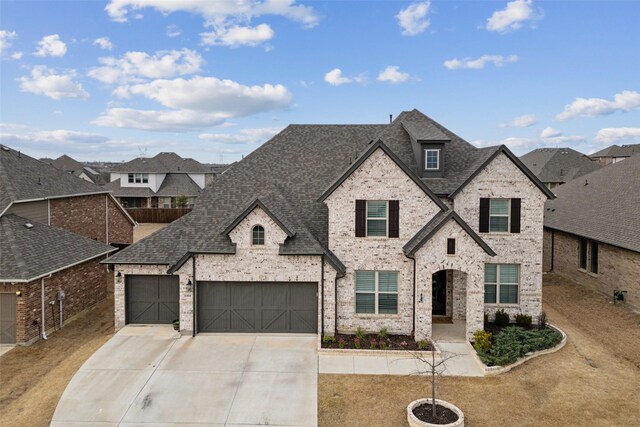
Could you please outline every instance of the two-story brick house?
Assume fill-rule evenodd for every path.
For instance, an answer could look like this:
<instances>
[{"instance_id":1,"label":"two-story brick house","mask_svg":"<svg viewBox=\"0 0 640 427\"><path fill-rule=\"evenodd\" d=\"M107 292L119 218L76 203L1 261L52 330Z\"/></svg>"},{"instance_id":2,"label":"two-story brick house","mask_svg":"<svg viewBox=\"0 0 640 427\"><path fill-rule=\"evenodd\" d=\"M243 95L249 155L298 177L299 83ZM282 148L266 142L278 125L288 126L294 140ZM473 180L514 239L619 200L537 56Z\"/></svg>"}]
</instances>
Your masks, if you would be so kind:
<instances>
[{"instance_id":1,"label":"two-story brick house","mask_svg":"<svg viewBox=\"0 0 640 427\"><path fill-rule=\"evenodd\" d=\"M226 172L203 196L191 214L112 257L116 278L116 328L128 323L163 323L179 318L183 332L315 332L329 334L386 328L391 332L429 338L434 317L465 323L467 337L482 327L483 315L499 309L536 316L541 313L543 204L554 195L504 146L477 149L417 110L402 113L389 125L291 125Z\"/></svg>"}]
</instances>

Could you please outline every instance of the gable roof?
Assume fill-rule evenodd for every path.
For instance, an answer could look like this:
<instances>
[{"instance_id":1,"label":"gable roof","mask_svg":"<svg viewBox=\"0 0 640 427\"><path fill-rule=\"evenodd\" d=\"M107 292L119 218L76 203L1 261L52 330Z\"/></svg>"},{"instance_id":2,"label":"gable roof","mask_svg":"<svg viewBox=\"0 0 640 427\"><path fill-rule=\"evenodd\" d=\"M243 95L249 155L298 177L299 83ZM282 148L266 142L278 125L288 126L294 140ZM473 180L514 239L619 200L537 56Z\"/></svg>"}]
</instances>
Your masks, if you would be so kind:
<instances>
[{"instance_id":1,"label":"gable roof","mask_svg":"<svg viewBox=\"0 0 640 427\"><path fill-rule=\"evenodd\" d=\"M212 173L211 169L191 158L183 158L172 152L162 152L151 158L142 157L114 166L112 169L113 172L126 172L149 173Z\"/></svg>"},{"instance_id":2,"label":"gable roof","mask_svg":"<svg viewBox=\"0 0 640 427\"><path fill-rule=\"evenodd\" d=\"M598 169L602 166L579 152L570 148L538 148L520 157L521 161L533 172L540 181L545 182L566 182Z\"/></svg>"},{"instance_id":3,"label":"gable roof","mask_svg":"<svg viewBox=\"0 0 640 427\"><path fill-rule=\"evenodd\" d=\"M358 158L337 180L333 182L331 186L325 190L319 198L319 201L324 201L331 194L361 165L378 149L380 149L393 160L396 165L402 169L404 173L412 179L420 189L424 192L443 210L447 210L448 208L428 187L417 175L414 171L410 170L403 161L398 158L380 139L377 142L373 144L361 155Z\"/></svg>"},{"instance_id":4,"label":"gable roof","mask_svg":"<svg viewBox=\"0 0 640 427\"><path fill-rule=\"evenodd\" d=\"M623 161L608 165L556 188L557 199L545 202L544 226L635 251L640 253L640 156L633 156Z\"/></svg>"},{"instance_id":5,"label":"gable roof","mask_svg":"<svg viewBox=\"0 0 640 427\"><path fill-rule=\"evenodd\" d=\"M0 282L28 282L52 273L109 253L118 250L113 247L67 231L49 226L23 218L14 214L9 214L0 217ZM24 225L31 224L30 228Z\"/></svg>"},{"instance_id":6,"label":"gable roof","mask_svg":"<svg viewBox=\"0 0 640 427\"><path fill-rule=\"evenodd\" d=\"M450 141L451 137L447 135L435 125L433 121L416 120L417 121L406 120L401 122L403 127L414 140L419 141Z\"/></svg>"},{"instance_id":7,"label":"gable roof","mask_svg":"<svg viewBox=\"0 0 640 427\"><path fill-rule=\"evenodd\" d=\"M588 156L592 158L611 157L630 157L640 153L640 144L631 144L619 146L615 144L594 153Z\"/></svg>"},{"instance_id":8,"label":"gable roof","mask_svg":"<svg viewBox=\"0 0 640 427\"><path fill-rule=\"evenodd\" d=\"M165 177L160 187L154 195L161 196L196 196L200 194L202 190L191 178L188 174L182 174L168 173Z\"/></svg>"},{"instance_id":9,"label":"gable roof","mask_svg":"<svg viewBox=\"0 0 640 427\"><path fill-rule=\"evenodd\" d=\"M406 255L411 257L426 243L448 222L452 220L459 224L468 235L473 238L476 243L490 256L495 256L496 254L482 238L454 211L440 212L436 215L404 245L403 250Z\"/></svg>"},{"instance_id":10,"label":"gable roof","mask_svg":"<svg viewBox=\"0 0 640 427\"><path fill-rule=\"evenodd\" d=\"M272 212L260 199L257 199L253 202L246 208L224 229L223 233L228 235L231 231L249 215L254 209L258 207L264 211L287 235L289 237L293 237L294 233L275 215Z\"/></svg>"},{"instance_id":11,"label":"gable roof","mask_svg":"<svg viewBox=\"0 0 640 427\"><path fill-rule=\"evenodd\" d=\"M51 165L4 146L0 145L0 215L2 215L11 204L16 201L37 200L56 198L67 196L106 193L108 191L89 182L58 169Z\"/></svg>"},{"instance_id":12,"label":"gable roof","mask_svg":"<svg viewBox=\"0 0 640 427\"><path fill-rule=\"evenodd\" d=\"M76 176L79 176L83 171L84 166L79 162L67 155L63 155L47 163L49 163L58 169Z\"/></svg>"}]
</instances>

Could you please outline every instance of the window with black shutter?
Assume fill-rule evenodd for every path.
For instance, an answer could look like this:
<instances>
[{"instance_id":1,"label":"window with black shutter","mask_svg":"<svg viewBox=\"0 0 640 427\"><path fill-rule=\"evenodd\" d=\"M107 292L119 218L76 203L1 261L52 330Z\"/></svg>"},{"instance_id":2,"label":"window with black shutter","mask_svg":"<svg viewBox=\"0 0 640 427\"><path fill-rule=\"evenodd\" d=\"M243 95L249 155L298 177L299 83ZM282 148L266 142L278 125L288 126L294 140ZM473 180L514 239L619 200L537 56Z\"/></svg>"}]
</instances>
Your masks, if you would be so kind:
<instances>
[{"instance_id":1,"label":"window with black shutter","mask_svg":"<svg viewBox=\"0 0 640 427\"><path fill-rule=\"evenodd\" d=\"M484 233L489 233L489 208L490 198L481 198L480 201L479 224L479 232Z\"/></svg>"},{"instance_id":2,"label":"window with black shutter","mask_svg":"<svg viewBox=\"0 0 640 427\"><path fill-rule=\"evenodd\" d=\"M455 243L456 243L454 238L448 238L447 241L447 254L451 255L455 254Z\"/></svg>"},{"instance_id":3,"label":"window with black shutter","mask_svg":"<svg viewBox=\"0 0 640 427\"><path fill-rule=\"evenodd\" d=\"M355 237L366 237L366 200L356 200L355 213Z\"/></svg>"},{"instance_id":4,"label":"window with black shutter","mask_svg":"<svg viewBox=\"0 0 640 427\"><path fill-rule=\"evenodd\" d=\"M510 233L520 233L521 223L521 198L512 198L511 201L510 224Z\"/></svg>"},{"instance_id":5,"label":"window with black shutter","mask_svg":"<svg viewBox=\"0 0 640 427\"><path fill-rule=\"evenodd\" d=\"M389 200L389 238L395 238L399 237L399 200Z\"/></svg>"}]
</instances>

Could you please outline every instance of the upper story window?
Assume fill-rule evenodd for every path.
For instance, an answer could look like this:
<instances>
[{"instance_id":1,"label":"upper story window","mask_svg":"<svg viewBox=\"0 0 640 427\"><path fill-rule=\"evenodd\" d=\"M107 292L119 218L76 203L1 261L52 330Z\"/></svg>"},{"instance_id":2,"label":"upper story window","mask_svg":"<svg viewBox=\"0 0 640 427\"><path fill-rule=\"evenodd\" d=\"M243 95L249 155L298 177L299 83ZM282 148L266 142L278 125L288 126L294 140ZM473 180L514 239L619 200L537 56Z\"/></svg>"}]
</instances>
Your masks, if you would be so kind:
<instances>
[{"instance_id":1,"label":"upper story window","mask_svg":"<svg viewBox=\"0 0 640 427\"><path fill-rule=\"evenodd\" d=\"M265 241L265 234L264 227L260 225L257 225L252 228L252 245L264 245Z\"/></svg>"},{"instance_id":2,"label":"upper story window","mask_svg":"<svg viewBox=\"0 0 640 427\"><path fill-rule=\"evenodd\" d=\"M367 201L367 210L366 233L367 237L387 236L388 210L387 201Z\"/></svg>"},{"instance_id":3,"label":"upper story window","mask_svg":"<svg viewBox=\"0 0 640 427\"><path fill-rule=\"evenodd\" d=\"M384 237L395 238L399 237L399 213L400 205L399 200L378 201L356 200L355 207L355 237Z\"/></svg>"},{"instance_id":4,"label":"upper story window","mask_svg":"<svg viewBox=\"0 0 640 427\"><path fill-rule=\"evenodd\" d=\"M129 173L128 176L128 183L148 183L148 174L146 173Z\"/></svg>"},{"instance_id":5,"label":"upper story window","mask_svg":"<svg viewBox=\"0 0 640 427\"><path fill-rule=\"evenodd\" d=\"M509 199L490 199L489 222L489 232L509 232L509 216L510 212L509 207Z\"/></svg>"},{"instance_id":6,"label":"upper story window","mask_svg":"<svg viewBox=\"0 0 640 427\"><path fill-rule=\"evenodd\" d=\"M494 198L480 198L479 226L479 231L482 233L494 232L511 233L520 233L521 223L521 198L506 199Z\"/></svg>"},{"instance_id":7,"label":"upper story window","mask_svg":"<svg viewBox=\"0 0 640 427\"><path fill-rule=\"evenodd\" d=\"M424 155L425 163L425 170L429 171L440 170L440 149L425 149L425 157Z\"/></svg>"}]
</instances>

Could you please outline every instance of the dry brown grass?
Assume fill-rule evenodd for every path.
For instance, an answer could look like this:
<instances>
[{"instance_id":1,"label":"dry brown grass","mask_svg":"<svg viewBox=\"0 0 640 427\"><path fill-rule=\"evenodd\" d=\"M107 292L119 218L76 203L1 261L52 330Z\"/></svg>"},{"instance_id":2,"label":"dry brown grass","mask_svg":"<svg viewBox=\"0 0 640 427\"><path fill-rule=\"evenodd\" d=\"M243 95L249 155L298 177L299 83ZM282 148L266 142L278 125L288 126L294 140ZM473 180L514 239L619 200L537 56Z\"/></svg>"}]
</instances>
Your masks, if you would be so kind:
<instances>
[{"instance_id":1,"label":"dry brown grass","mask_svg":"<svg viewBox=\"0 0 640 427\"><path fill-rule=\"evenodd\" d=\"M568 333L568 344L559 352L534 359L508 373L495 377L472 378L444 377L440 379L438 396L457 405L465 412L465 426L640 426L640 316L621 306L609 304L609 299L555 275L546 275L542 301L550 321ZM322 375L319 379L318 401L320 426L406 426L406 406L410 401L428 395L428 382L424 379L415 377Z\"/></svg>"},{"instance_id":2,"label":"dry brown grass","mask_svg":"<svg viewBox=\"0 0 640 427\"><path fill-rule=\"evenodd\" d=\"M0 427L23 426L48 426L62 392L75 373L88 358L113 335L113 301L111 296L69 324L62 330L52 334L47 341L40 341L29 347L17 347L0 357Z\"/></svg>"}]
</instances>

